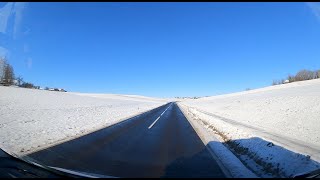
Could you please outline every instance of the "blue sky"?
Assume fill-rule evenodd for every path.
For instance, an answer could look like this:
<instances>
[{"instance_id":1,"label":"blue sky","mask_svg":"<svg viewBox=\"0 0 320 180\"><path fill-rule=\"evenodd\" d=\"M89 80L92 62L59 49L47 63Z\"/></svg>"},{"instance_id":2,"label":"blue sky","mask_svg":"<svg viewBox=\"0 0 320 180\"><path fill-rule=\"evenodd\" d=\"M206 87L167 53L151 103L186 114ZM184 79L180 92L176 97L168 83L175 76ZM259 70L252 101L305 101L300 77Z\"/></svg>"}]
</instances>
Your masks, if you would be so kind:
<instances>
[{"instance_id":1,"label":"blue sky","mask_svg":"<svg viewBox=\"0 0 320 180\"><path fill-rule=\"evenodd\" d=\"M22 75L24 79L37 85L64 88L69 91L100 93L133 94L160 97L189 96L205 96L242 91L247 88L256 88L269 86L273 80L283 78L304 68L313 70L320 69L320 3L162 3L0 3L0 55L5 55L14 67L16 75Z\"/></svg>"}]
</instances>

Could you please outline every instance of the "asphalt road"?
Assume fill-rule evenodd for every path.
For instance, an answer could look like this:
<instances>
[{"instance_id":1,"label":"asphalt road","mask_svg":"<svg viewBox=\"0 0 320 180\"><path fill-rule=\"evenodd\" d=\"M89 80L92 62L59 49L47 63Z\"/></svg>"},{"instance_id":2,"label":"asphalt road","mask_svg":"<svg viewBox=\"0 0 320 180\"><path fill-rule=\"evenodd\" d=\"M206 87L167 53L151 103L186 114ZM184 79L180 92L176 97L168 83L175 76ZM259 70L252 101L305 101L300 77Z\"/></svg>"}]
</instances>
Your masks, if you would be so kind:
<instances>
[{"instance_id":1,"label":"asphalt road","mask_svg":"<svg viewBox=\"0 0 320 180\"><path fill-rule=\"evenodd\" d=\"M161 107L155 109L138 117L112 126L47 149L28 155L30 157L45 165L86 172L118 177L225 177L222 171L188 121L184 116L178 106L174 103L170 103Z\"/></svg>"}]
</instances>

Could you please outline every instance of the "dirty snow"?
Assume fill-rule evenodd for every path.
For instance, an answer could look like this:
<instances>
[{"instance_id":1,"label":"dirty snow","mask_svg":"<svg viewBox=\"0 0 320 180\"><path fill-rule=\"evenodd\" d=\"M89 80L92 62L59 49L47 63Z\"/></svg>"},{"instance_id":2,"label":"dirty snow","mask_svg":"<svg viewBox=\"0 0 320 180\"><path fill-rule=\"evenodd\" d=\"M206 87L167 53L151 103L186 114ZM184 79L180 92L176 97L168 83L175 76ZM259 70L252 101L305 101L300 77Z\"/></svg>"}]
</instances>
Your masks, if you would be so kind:
<instances>
[{"instance_id":1,"label":"dirty snow","mask_svg":"<svg viewBox=\"0 0 320 180\"><path fill-rule=\"evenodd\" d=\"M142 96L105 94L87 94L64 92L60 92L0 86L0 147L6 151L20 156L69 140L129 118L165 104L169 101L166 99L144 97Z\"/></svg>"},{"instance_id":2,"label":"dirty snow","mask_svg":"<svg viewBox=\"0 0 320 180\"><path fill-rule=\"evenodd\" d=\"M237 157L220 142L218 138L205 129L205 126L197 121L198 117L193 115L189 110L188 112L188 107L180 104L178 104L179 107L192 126L199 136L204 143L208 145L210 151L213 156L213 157L219 165L225 174L227 178L254 178L259 177L256 175L245 166L243 164Z\"/></svg>"},{"instance_id":3,"label":"dirty snow","mask_svg":"<svg viewBox=\"0 0 320 180\"><path fill-rule=\"evenodd\" d=\"M230 142L225 144L232 149L247 166L258 175L262 177L288 177L298 173L309 171L320 167L320 91L320 79L312 80L274 86L253 90L230 94L208 97L192 100L184 100L179 103L186 106L189 112L194 114L197 118L207 129L223 136L220 140Z\"/></svg>"}]
</instances>

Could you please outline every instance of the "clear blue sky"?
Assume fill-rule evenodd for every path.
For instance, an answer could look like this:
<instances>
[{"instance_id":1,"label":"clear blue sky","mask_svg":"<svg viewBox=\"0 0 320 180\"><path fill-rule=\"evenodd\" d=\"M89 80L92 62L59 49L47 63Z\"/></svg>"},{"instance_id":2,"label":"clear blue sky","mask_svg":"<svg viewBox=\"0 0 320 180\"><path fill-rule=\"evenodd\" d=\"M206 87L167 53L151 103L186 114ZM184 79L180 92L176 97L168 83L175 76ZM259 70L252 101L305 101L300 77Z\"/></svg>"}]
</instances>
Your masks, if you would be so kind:
<instances>
[{"instance_id":1,"label":"clear blue sky","mask_svg":"<svg viewBox=\"0 0 320 180\"><path fill-rule=\"evenodd\" d=\"M313 70L320 69L320 4L294 3L22 3L0 3L0 52L8 57L9 61L14 67L16 74L37 85L64 88L69 91L100 93L135 94L159 97L190 96L200 96L213 95L241 91L247 88L257 88L271 85L273 79L279 79L304 68Z\"/></svg>"}]
</instances>

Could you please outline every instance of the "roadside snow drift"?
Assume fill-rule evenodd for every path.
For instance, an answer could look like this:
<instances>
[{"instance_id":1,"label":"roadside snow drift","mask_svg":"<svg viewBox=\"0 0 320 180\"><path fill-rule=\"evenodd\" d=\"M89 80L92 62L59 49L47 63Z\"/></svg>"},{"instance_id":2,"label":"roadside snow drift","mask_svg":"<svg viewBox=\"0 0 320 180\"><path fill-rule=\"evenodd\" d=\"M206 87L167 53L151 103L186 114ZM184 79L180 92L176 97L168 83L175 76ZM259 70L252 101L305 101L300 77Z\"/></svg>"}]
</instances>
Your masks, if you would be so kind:
<instances>
[{"instance_id":1,"label":"roadside snow drift","mask_svg":"<svg viewBox=\"0 0 320 180\"><path fill-rule=\"evenodd\" d=\"M31 153L40 149L78 137L88 133L111 125L115 123L129 118L160 106L166 104L169 100L145 97L141 96L125 95L101 94L89 94L57 92L50 91L0 86L0 148L6 151L20 156Z\"/></svg>"},{"instance_id":2,"label":"roadside snow drift","mask_svg":"<svg viewBox=\"0 0 320 180\"><path fill-rule=\"evenodd\" d=\"M208 97L192 100L185 100L179 103L188 107L189 113L208 130L221 137L221 142L224 142L253 172L262 177L288 177L298 173L309 171L320 167L320 83L320 79L312 80L279 85L253 90L230 94Z\"/></svg>"}]
</instances>

